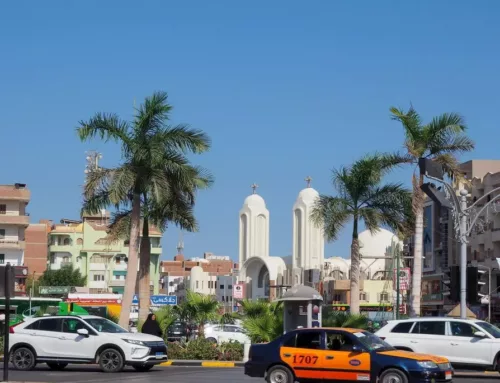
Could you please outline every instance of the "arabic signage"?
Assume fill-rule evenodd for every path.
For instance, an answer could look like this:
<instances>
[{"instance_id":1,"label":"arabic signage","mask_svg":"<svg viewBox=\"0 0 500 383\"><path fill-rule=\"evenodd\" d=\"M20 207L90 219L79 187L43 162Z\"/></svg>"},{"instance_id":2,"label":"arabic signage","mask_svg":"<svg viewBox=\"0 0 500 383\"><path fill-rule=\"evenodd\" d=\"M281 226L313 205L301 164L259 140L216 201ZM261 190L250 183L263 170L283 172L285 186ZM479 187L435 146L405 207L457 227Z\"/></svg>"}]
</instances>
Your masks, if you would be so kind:
<instances>
[{"instance_id":1,"label":"arabic signage","mask_svg":"<svg viewBox=\"0 0 500 383\"><path fill-rule=\"evenodd\" d=\"M71 287L67 286L39 286L39 291L40 295L62 295L69 294L71 291Z\"/></svg>"},{"instance_id":2,"label":"arabic signage","mask_svg":"<svg viewBox=\"0 0 500 383\"><path fill-rule=\"evenodd\" d=\"M410 282L411 279L410 268L401 268L399 271L399 289L404 291L409 290ZM397 270L395 267L393 274L393 288L396 289L397 284L396 273L397 275Z\"/></svg>"},{"instance_id":3,"label":"arabic signage","mask_svg":"<svg viewBox=\"0 0 500 383\"><path fill-rule=\"evenodd\" d=\"M108 304L121 304L121 299L110 299L88 298L82 298L76 297L74 298L70 298L66 299L66 302L70 303L74 303L88 305L94 305L96 306Z\"/></svg>"},{"instance_id":4,"label":"arabic signage","mask_svg":"<svg viewBox=\"0 0 500 383\"><path fill-rule=\"evenodd\" d=\"M243 287L243 283L238 283L233 286L233 299L242 299L244 298Z\"/></svg>"},{"instance_id":5,"label":"arabic signage","mask_svg":"<svg viewBox=\"0 0 500 383\"><path fill-rule=\"evenodd\" d=\"M370 305L361 305L360 307L360 311L363 312L393 312L393 308L392 306ZM348 312L350 307L348 306L350 305L341 305L339 306L334 306L332 307L333 311L339 311Z\"/></svg>"},{"instance_id":6,"label":"arabic signage","mask_svg":"<svg viewBox=\"0 0 500 383\"><path fill-rule=\"evenodd\" d=\"M152 305L177 305L177 296L161 295L153 295L150 297L150 301ZM139 304L139 299L137 295L134 295L133 299L132 304Z\"/></svg>"}]
</instances>

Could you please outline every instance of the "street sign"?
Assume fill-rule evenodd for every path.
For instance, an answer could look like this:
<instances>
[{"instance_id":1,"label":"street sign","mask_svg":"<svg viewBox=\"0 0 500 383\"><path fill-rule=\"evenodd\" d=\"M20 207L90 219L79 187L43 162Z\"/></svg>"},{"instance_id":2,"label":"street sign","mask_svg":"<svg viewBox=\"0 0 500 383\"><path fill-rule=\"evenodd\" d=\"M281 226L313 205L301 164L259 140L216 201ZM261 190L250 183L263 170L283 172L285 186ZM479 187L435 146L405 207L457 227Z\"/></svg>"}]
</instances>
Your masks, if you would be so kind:
<instances>
[{"instance_id":1,"label":"street sign","mask_svg":"<svg viewBox=\"0 0 500 383\"><path fill-rule=\"evenodd\" d=\"M69 294L71 291L71 287L65 286L39 286L39 291L40 295L60 295Z\"/></svg>"},{"instance_id":2,"label":"street sign","mask_svg":"<svg viewBox=\"0 0 500 383\"><path fill-rule=\"evenodd\" d=\"M410 268L401 268L399 271L399 291L403 290L404 291L409 290L410 283L411 279L411 273ZM395 268L394 267L393 278L393 289L396 290L397 286L397 281L396 277L397 273L397 269Z\"/></svg>"},{"instance_id":3,"label":"street sign","mask_svg":"<svg viewBox=\"0 0 500 383\"><path fill-rule=\"evenodd\" d=\"M159 295L152 295L150 298L150 303L153 305L177 305L177 296ZM137 293L133 298L132 304L136 304L135 305L139 304L139 299Z\"/></svg>"},{"instance_id":4,"label":"street sign","mask_svg":"<svg viewBox=\"0 0 500 383\"><path fill-rule=\"evenodd\" d=\"M233 299L242 299L244 298L243 289L243 285L242 283L238 283L233 286Z\"/></svg>"}]
</instances>

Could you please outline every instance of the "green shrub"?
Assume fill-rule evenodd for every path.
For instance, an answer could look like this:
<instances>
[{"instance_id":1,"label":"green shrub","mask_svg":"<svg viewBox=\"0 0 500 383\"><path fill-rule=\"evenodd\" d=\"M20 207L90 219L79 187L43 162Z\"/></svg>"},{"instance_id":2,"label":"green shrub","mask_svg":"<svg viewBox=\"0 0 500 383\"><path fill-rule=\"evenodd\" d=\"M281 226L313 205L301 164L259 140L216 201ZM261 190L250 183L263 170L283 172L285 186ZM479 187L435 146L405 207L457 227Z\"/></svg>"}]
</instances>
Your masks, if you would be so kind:
<instances>
[{"instance_id":1,"label":"green shrub","mask_svg":"<svg viewBox=\"0 0 500 383\"><path fill-rule=\"evenodd\" d=\"M243 345L237 342L228 342L217 345L203 338L198 338L187 343L173 342L168 343L168 357L172 360L207 360L230 361L241 361L243 358Z\"/></svg>"}]
</instances>

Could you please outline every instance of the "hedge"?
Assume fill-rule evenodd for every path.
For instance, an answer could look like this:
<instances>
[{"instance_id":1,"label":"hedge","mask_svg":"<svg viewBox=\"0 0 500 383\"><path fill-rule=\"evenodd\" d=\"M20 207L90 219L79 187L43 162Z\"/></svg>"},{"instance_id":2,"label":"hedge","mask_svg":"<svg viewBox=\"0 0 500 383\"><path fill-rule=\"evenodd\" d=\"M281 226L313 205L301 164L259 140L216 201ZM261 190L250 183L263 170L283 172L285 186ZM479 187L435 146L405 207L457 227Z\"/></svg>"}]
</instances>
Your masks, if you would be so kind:
<instances>
[{"instance_id":1,"label":"hedge","mask_svg":"<svg viewBox=\"0 0 500 383\"><path fill-rule=\"evenodd\" d=\"M168 357L172 360L204 360L227 361L243 361L243 345L238 342L227 342L219 344L215 344L203 338L199 338L186 343L176 342L168 342Z\"/></svg>"}]
</instances>

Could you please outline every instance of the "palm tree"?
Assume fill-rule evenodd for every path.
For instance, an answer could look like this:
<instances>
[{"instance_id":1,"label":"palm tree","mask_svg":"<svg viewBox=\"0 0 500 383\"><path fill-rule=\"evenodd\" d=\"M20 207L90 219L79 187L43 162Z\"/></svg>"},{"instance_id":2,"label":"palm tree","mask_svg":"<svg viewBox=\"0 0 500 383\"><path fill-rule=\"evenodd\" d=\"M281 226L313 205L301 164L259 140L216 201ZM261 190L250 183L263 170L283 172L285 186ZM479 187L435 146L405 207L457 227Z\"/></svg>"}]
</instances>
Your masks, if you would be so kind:
<instances>
[{"instance_id":1,"label":"palm tree","mask_svg":"<svg viewBox=\"0 0 500 383\"><path fill-rule=\"evenodd\" d=\"M331 311L327 312L324 312L322 320L322 327L333 327L337 328L342 327L349 328L366 329L368 326L368 319L366 316L357 314L352 314L344 312L338 312Z\"/></svg>"},{"instance_id":2,"label":"palm tree","mask_svg":"<svg viewBox=\"0 0 500 383\"><path fill-rule=\"evenodd\" d=\"M178 318L172 306L164 306L153 313L156 315L156 320L158 323L162 332L164 338L166 337L168 329Z\"/></svg>"},{"instance_id":3,"label":"palm tree","mask_svg":"<svg viewBox=\"0 0 500 383\"><path fill-rule=\"evenodd\" d=\"M350 167L342 167L333 171L333 185L337 192L337 196L331 196L321 195L312 210L311 218L316 225L323 227L327 241L332 241L337 239L340 232L351 219L353 221L351 251L350 288L350 313L359 315L359 290L360 260L358 234L360 220L374 234L382 225L397 231L406 231L408 222L411 222L411 193L400 184L381 184L383 176L393 165L389 158L379 155L371 155L358 160Z\"/></svg>"},{"instance_id":4,"label":"palm tree","mask_svg":"<svg viewBox=\"0 0 500 383\"><path fill-rule=\"evenodd\" d=\"M252 343L256 343L269 342L282 335L284 330L283 315L283 306L279 303L260 301L251 301L245 300L241 302L243 313L242 325L250 339Z\"/></svg>"},{"instance_id":5,"label":"palm tree","mask_svg":"<svg viewBox=\"0 0 500 383\"><path fill-rule=\"evenodd\" d=\"M463 118L455 113L445 113L433 118L429 123L424 124L420 116L412 106L407 112L392 106L391 110L392 119L398 121L402 124L405 135L404 147L406 152L402 155L396 154L393 160L414 166L418 164L419 158L428 158L440 163L449 177L453 179L462 179L462 173L456 156L461 153L472 151L475 147L474 142L464 134L467 129ZM424 221L423 216L425 196L420 188L424 181L424 174L418 173L416 166L412 176L413 192L413 210L415 215L413 267L411 298L411 316L420 316L421 306L422 253L423 249L423 233Z\"/></svg>"},{"instance_id":6,"label":"palm tree","mask_svg":"<svg viewBox=\"0 0 500 383\"><path fill-rule=\"evenodd\" d=\"M206 323L213 321L219 321L219 313L220 305L215 297L198 293L188 290L187 293L187 301L186 306L188 307L187 311L193 316L190 318L198 324L198 330L200 338L204 336L204 327Z\"/></svg>"},{"instance_id":7,"label":"palm tree","mask_svg":"<svg viewBox=\"0 0 500 383\"><path fill-rule=\"evenodd\" d=\"M81 140L85 141L98 137L106 141L112 140L121 144L123 162L119 167L110 169L100 168L89 173L84 190L84 202L82 210L91 213L97 213L104 207L113 206L120 211L116 220L129 229L129 261L120 317L120 325L124 326L128 324L132 299L135 292L140 238L141 214L144 221L142 226L143 236L142 246L143 250L140 268L140 299L141 317L147 316L149 309L149 266L150 246L148 233L150 220L162 222L163 228L172 216L178 217L180 213L192 212L196 190L209 185L212 181L211 176L202 169L191 166L186 157L188 153L203 153L210 148L210 140L203 132L191 129L184 125L171 126L167 124L172 107L168 104L166 92L156 92L150 97L136 110L134 118L131 122L121 120L117 115L98 113L87 121L81 121L77 131Z\"/></svg>"}]
</instances>

